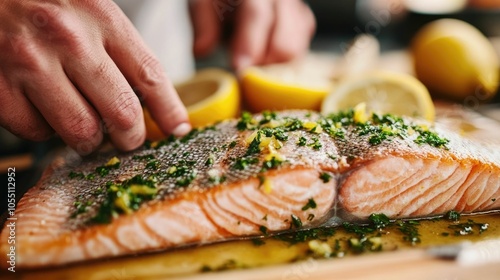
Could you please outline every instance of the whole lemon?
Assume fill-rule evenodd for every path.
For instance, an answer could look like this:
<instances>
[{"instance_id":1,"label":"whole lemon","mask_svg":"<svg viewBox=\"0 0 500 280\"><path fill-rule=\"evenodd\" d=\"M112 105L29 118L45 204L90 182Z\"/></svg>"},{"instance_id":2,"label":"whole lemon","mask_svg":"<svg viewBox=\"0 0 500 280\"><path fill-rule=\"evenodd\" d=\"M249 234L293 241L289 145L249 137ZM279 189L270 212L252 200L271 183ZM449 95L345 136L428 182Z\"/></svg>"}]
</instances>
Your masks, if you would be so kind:
<instances>
[{"instance_id":1,"label":"whole lemon","mask_svg":"<svg viewBox=\"0 0 500 280\"><path fill-rule=\"evenodd\" d=\"M441 19L430 23L425 26L417 33L412 42L411 47L417 77L426 85L430 92L459 101L464 101L468 96L475 97L478 102L487 100L494 96L498 88L500 63L492 44L481 32L471 25L463 21L452 19Z\"/></svg>"}]
</instances>

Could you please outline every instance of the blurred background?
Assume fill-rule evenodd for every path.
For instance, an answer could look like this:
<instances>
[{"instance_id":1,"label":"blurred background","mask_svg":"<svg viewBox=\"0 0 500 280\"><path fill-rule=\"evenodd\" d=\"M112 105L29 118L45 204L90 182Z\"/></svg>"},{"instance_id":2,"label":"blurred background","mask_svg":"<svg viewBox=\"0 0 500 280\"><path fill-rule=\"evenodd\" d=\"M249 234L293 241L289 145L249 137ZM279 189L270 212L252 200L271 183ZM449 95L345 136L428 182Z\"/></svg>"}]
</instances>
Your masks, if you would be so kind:
<instances>
[{"instance_id":1,"label":"blurred background","mask_svg":"<svg viewBox=\"0 0 500 280\"><path fill-rule=\"evenodd\" d=\"M473 0L469 1L461 0L438 1L432 0L356 0L309 0L308 2L316 17L317 23L317 31L311 45L311 52L329 56L335 59L344 55L355 37L364 33L374 36L379 42L381 55L394 53L381 63L387 63L386 68L393 68L408 72L413 71L411 63L399 52L406 50L414 36L421 27L430 22L442 18L453 18L462 20L469 23L478 29L491 41L497 52L500 52L500 0ZM7 179L6 172L8 167L16 167L16 197L19 199L24 191L38 180L43 169L56 149L64 146L62 142L56 138L42 143L34 143L19 139L0 127L0 180L2 184L0 196L3 200L0 204L2 213L6 208ZM222 45L212 55L196 61L196 68L217 67L229 69L229 65L226 46ZM500 102L500 95L496 93L496 97L488 102L492 104Z\"/></svg>"}]
</instances>

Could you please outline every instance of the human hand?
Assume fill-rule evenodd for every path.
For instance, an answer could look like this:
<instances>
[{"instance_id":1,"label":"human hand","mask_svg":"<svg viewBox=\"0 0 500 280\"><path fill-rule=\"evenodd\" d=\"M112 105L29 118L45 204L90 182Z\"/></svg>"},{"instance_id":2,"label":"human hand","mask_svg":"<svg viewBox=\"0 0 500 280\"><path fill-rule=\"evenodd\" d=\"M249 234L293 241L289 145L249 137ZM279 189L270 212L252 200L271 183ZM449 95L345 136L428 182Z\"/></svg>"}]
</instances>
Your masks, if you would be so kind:
<instances>
[{"instance_id":1,"label":"human hand","mask_svg":"<svg viewBox=\"0 0 500 280\"><path fill-rule=\"evenodd\" d=\"M3 0L0 6L0 17L2 21L0 28L0 66L0 125L23 138L36 141L48 139L55 131L69 145L81 154L88 154L97 148L103 139L103 133L108 133L113 144L121 150L131 150L142 144L145 138L145 130L140 98L144 102L164 133L180 135L187 133L190 129L187 112L156 58L145 45L134 27L118 7L110 0L101 1L83 0L20 1L16 0Z\"/></svg>"},{"instance_id":2,"label":"human hand","mask_svg":"<svg viewBox=\"0 0 500 280\"><path fill-rule=\"evenodd\" d=\"M191 7L193 23L195 34L194 51L199 57L208 54L216 45L219 39L221 30L221 24L225 17L234 12L235 25L231 48L232 52L231 61L233 67L238 71L252 65L266 64L286 61L305 54L308 49L310 41L315 30L315 18L308 6L301 0L238 0L226 1L194 0Z\"/></svg>"}]
</instances>

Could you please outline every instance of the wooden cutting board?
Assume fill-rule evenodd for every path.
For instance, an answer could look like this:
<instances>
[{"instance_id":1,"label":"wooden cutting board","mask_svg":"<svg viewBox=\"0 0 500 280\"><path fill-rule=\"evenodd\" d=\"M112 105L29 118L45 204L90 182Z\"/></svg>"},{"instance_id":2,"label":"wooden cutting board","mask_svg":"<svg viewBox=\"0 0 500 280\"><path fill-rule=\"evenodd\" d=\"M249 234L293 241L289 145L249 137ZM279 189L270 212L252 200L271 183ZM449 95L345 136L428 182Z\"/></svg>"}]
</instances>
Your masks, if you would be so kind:
<instances>
[{"instance_id":1,"label":"wooden cutting board","mask_svg":"<svg viewBox=\"0 0 500 280\"><path fill-rule=\"evenodd\" d=\"M493 263L476 266L462 266L451 260L433 258L422 249L414 249L401 251L380 253L375 255L360 256L353 258L330 260L310 260L287 265L255 269L203 274L178 279L193 280L229 280L236 279L241 280L260 279L264 280L271 279L303 280L310 279L340 279L363 280L379 279L390 280L414 280L474 280L478 279L485 280L500 280L500 263Z\"/></svg>"}]
</instances>

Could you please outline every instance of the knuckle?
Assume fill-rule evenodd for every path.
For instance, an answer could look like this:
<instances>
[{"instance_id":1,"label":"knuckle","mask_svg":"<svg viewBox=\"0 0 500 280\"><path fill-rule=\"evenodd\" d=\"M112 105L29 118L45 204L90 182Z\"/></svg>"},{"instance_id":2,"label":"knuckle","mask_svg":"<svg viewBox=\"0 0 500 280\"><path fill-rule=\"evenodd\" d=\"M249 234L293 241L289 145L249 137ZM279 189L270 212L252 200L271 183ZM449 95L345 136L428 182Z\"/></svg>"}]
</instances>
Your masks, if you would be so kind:
<instances>
[{"instance_id":1,"label":"knuckle","mask_svg":"<svg viewBox=\"0 0 500 280\"><path fill-rule=\"evenodd\" d=\"M51 138L54 133L52 130L48 129L37 129L29 131L27 137L23 137L26 139L32 141L38 142L45 141Z\"/></svg>"},{"instance_id":2,"label":"knuckle","mask_svg":"<svg viewBox=\"0 0 500 280\"><path fill-rule=\"evenodd\" d=\"M128 130L133 128L137 122L137 118L139 118L142 111L140 104L136 96L129 90L120 92L119 96L113 104L112 114L114 122L119 129Z\"/></svg>"},{"instance_id":3,"label":"knuckle","mask_svg":"<svg viewBox=\"0 0 500 280\"><path fill-rule=\"evenodd\" d=\"M46 28L54 26L55 23L58 22L61 17L62 13L62 9L59 5L52 3L48 3L38 2L31 7L29 14L31 22L36 28Z\"/></svg>"},{"instance_id":4,"label":"knuckle","mask_svg":"<svg viewBox=\"0 0 500 280\"><path fill-rule=\"evenodd\" d=\"M267 2L268 1L245 1L243 3L244 15L249 17L250 18L254 19L258 19L262 21L272 21L274 10L275 9L269 9L268 5L269 5L271 1Z\"/></svg>"},{"instance_id":5,"label":"knuckle","mask_svg":"<svg viewBox=\"0 0 500 280\"><path fill-rule=\"evenodd\" d=\"M64 10L66 9L58 4L48 4L46 3L37 5L32 9L31 18L32 23L37 29L37 36L42 38L44 40L48 40L56 45L63 46L69 53L78 55L82 50L82 46L84 46L84 33L79 26L79 21L75 19L73 15Z\"/></svg>"},{"instance_id":6,"label":"knuckle","mask_svg":"<svg viewBox=\"0 0 500 280\"><path fill-rule=\"evenodd\" d=\"M15 114L10 114L10 117L2 114L0 117L0 125L13 134L21 138L31 141L39 142L48 140L54 133L52 129L42 121L38 119L30 117L29 114L24 114L15 118L11 116Z\"/></svg>"},{"instance_id":7,"label":"knuckle","mask_svg":"<svg viewBox=\"0 0 500 280\"><path fill-rule=\"evenodd\" d=\"M94 138L101 131L100 126L98 122L95 118L91 117L87 114L85 110L83 110L69 117L66 122L63 123L63 133L67 133L73 137L75 141L88 141Z\"/></svg>"},{"instance_id":8,"label":"knuckle","mask_svg":"<svg viewBox=\"0 0 500 280\"><path fill-rule=\"evenodd\" d=\"M13 64L18 66L23 69L27 70L28 72L43 73L49 68L49 64L46 60L42 50L37 44L30 39L26 37L22 36L18 36L12 41L15 46L15 56L11 57Z\"/></svg>"},{"instance_id":9,"label":"knuckle","mask_svg":"<svg viewBox=\"0 0 500 280\"><path fill-rule=\"evenodd\" d=\"M111 66L107 60L103 60L98 62L96 68L95 66L94 73L95 77L103 77L109 76L108 74L111 70Z\"/></svg>"},{"instance_id":10,"label":"knuckle","mask_svg":"<svg viewBox=\"0 0 500 280\"><path fill-rule=\"evenodd\" d=\"M161 84L165 77L163 69L160 63L154 56L150 54L146 54L139 62L140 67L139 68L139 75L141 83L149 87L156 87Z\"/></svg>"},{"instance_id":11,"label":"knuckle","mask_svg":"<svg viewBox=\"0 0 500 280\"><path fill-rule=\"evenodd\" d=\"M96 0L92 1L85 1L86 8L92 13L98 15L99 19L107 25L112 24L110 25L115 25L117 21L117 13L121 12L118 7L113 1L105 0Z\"/></svg>"}]
</instances>

